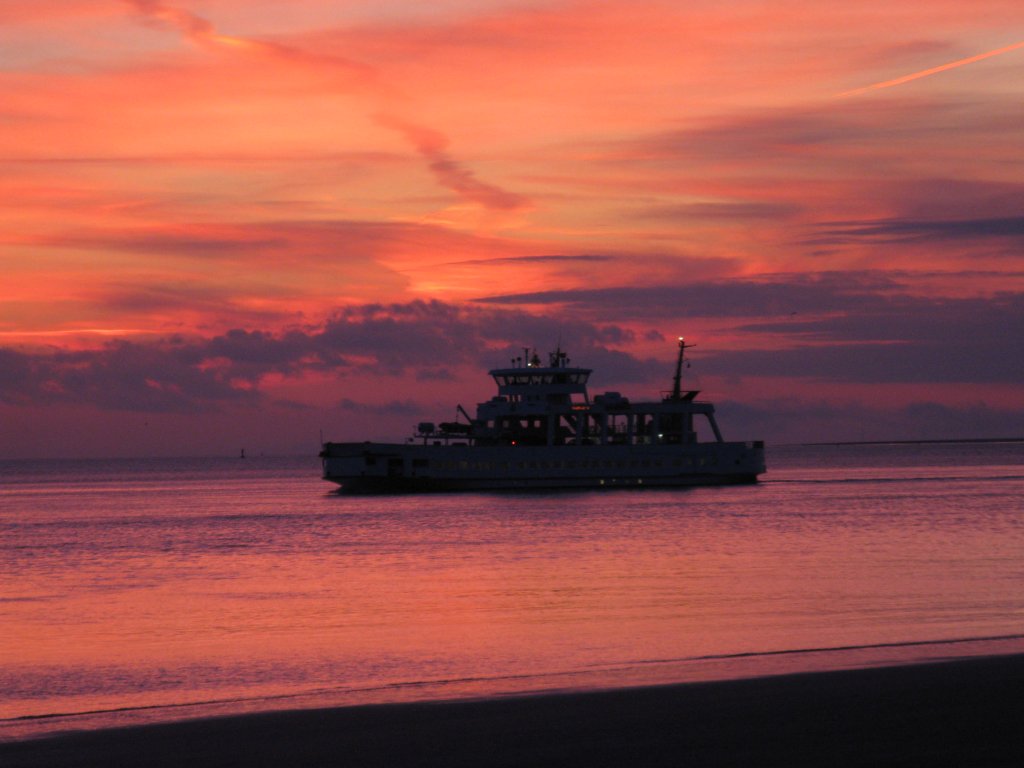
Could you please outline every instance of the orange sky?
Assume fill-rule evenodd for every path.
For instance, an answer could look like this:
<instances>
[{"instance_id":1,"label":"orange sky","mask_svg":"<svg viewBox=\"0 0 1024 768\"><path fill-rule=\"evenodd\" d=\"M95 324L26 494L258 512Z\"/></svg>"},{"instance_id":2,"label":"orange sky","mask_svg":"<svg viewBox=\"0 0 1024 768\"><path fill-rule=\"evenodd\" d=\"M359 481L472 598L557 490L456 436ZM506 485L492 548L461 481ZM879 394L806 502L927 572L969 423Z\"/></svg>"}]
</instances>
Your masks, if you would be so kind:
<instances>
[{"instance_id":1,"label":"orange sky","mask_svg":"<svg viewBox=\"0 0 1024 768\"><path fill-rule=\"evenodd\" d=\"M313 449L321 427L331 438L401 437L415 421L492 394L481 373L521 346L567 345L577 363L597 367L594 384L645 395L665 387L678 333L697 341L693 370L719 407L727 436L781 440L1024 435L1024 27L1018 1L858 3L841 8L807 1L588 2L445 0L428 4L319 0L13 0L0 6L0 420L0 456L103 455L222 452L242 444L272 453Z\"/></svg>"}]
</instances>

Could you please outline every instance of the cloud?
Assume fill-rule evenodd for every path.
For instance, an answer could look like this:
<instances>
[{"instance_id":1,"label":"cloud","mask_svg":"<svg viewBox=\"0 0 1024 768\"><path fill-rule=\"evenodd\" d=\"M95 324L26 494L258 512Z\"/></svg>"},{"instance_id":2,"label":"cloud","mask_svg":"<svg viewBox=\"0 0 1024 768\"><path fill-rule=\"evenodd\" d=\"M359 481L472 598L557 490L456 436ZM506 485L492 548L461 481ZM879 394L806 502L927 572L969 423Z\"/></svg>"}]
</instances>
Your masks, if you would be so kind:
<instances>
[{"instance_id":1,"label":"cloud","mask_svg":"<svg viewBox=\"0 0 1024 768\"><path fill-rule=\"evenodd\" d=\"M342 398L335 406L338 410L360 413L368 413L383 416L398 416L409 417L422 415L422 405L410 400L399 401L394 400L383 403L365 402L360 402L347 398Z\"/></svg>"},{"instance_id":2,"label":"cloud","mask_svg":"<svg viewBox=\"0 0 1024 768\"><path fill-rule=\"evenodd\" d=\"M309 52L297 47L277 42L223 34L207 18L159 0L123 0L150 24L179 32L185 38L197 46L246 55L263 57L285 62L337 67L365 76L373 77L376 71L365 64L334 55L328 56Z\"/></svg>"},{"instance_id":3,"label":"cloud","mask_svg":"<svg viewBox=\"0 0 1024 768\"><path fill-rule=\"evenodd\" d=\"M262 402L271 377L300 380L309 375L414 375L421 381L450 378L454 369L484 370L522 354L522 347L559 341L581 363L596 370L598 386L664 379L665 360L644 359L623 350L637 343L635 332L620 325L527 314L519 310L461 307L434 301L398 304L370 304L344 308L323 324L278 332L236 329L207 338L176 337L146 341L114 341L90 350L29 352L0 348L0 400L13 405L83 403L114 411L171 412L205 411L220 403ZM717 288L699 309L722 319L761 312L778 320L737 325L737 331L758 339L769 333L783 342L769 346L702 350L702 368L708 375L802 379L818 382L1016 384L1024 379L1024 340L1010 331L1024 326L1024 292L981 299L926 298L888 292L879 281L836 275L815 294L800 284L697 286L690 295ZM816 316L791 315L791 305L817 312Z\"/></svg>"},{"instance_id":4,"label":"cloud","mask_svg":"<svg viewBox=\"0 0 1024 768\"><path fill-rule=\"evenodd\" d=\"M255 391L224 376L195 364L193 352L187 345L172 343L151 344L115 341L98 350L30 354L6 350L5 357L17 372L17 376L0 378L0 402L17 405L70 403L89 404L111 411L173 412L204 411L216 403L253 400Z\"/></svg>"},{"instance_id":5,"label":"cloud","mask_svg":"<svg viewBox=\"0 0 1024 768\"><path fill-rule=\"evenodd\" d=\"M437 301L415 301L401 304L370 304L342 309L309 339L317 350L342 350L381 371L398 374L408 369L425 368L434 370L467 364L479 369L490 367L496 358L502 360L520 353L522 346L538 343L553 343L560 337L578 349L592 350L610 342L623 341L624 331L614 324L597 324L542 315L534 315L518 310L464 307Z\"/></svg>"},{"instance_id":6,"label":"cloud","mask_svg":"<svg viewBox=\"0 0 1024 768\"><path fill-rule=\"evenodd\" d=\"M782 334L792 340L789 348L708 353L709 364L724 374L786 376L836 382L893 383L987 383L1014 384L1024 381L1024 337L1010 329L1024 328L1024 292L1006 293L984 298L931 298L902 295L883 295L840 306L834 315L810 319L788 318L783 322L746 324L742 329L749 332Z\"/></svg>"},{"instance_id":7,"label":"cloud","mask_svg":"<svg viewBox=\"0 0 1024 768\"><path fill-rule=\"evenodd\" d=\"M640 215L645 218L669 221L686 220L725 220L769 220L774 221L792 217L803 209L800 205L785 202L727 201L658 206L645 209Z\"/></svg>"},{"instance_id":8,"label":"cloud","mask_svg":"<svg viewBox=\"0 0 1024 768\"><path fill-rule=\"evenodd\" d=\"M704 369L717 375L801 379L822 383L915 384L923 386L947 384L1016 384L1024 379L1023 347L1019 344L1007 345L993 339L975 339L971 345L953 343L952 340L911 341L895 340L878 342L852 342L844 345L819 343L798 345L788 349L772 350L747 350L740 352L705 352L701 359Z\"/></svg>"},{"instance_id":9,"label":"cloud","mask_svg":"<svg viewBox=\"0 0 1024 768\"><path fill-rule=\"evenodd\" d=\"M455 192L467 201L474 202L488 209L510 211L527 207L527 200L523 197L477 179L473 172L465 168L447 152L448 139L438 131L418 125L393 115L379 114L376 119L381 125L396 131L405 137L428 162L428 167L441 185Z\"/></svg>"},{"instance_id":10,"label":"cloud","mask_svg":"<svg viewBox=\"0 0 1024 768\"><path fill-rule=\"evenodd\" d=\"M29 402L36 390L35 386L36 380L32 356L10 349L0 348L0 402L5 401L4 394L7 402Z\"/></svg>"},{"instance_id":11,"label":"cloud","mask_svg":"<svg viewBox=\"0 0 1024 768\"><path fill-rule=\"evenodd\" d=\"M307 221L269 220L236 223L184 222L163 222L150 225L124 224L114 227L82 227L62 231L58 228L25 240L30 245L143 254L157 254L209 260L241 260L251 264L261 260L265 268L281 262L315 270L327 254L342 256L352 264L358 261L370 261L393 250L401 250L413 243L436 247L457 248L472 237L449 232L441 227L417 223L327 219Z\"/></svg>"},{"instance_id":12,"label":"cloud","mask_svg":"<svg viewBox=\"0 0 1024 768\"><path fill-rule=\"evenodd\" d=\"M118 340L90 350L26 352L0 348L0 401L16 405L71 403L88 403L112 411L173 412L206 411L220 403L261 402L268 376L300 378L307 374L337 375L355 373L392 376L414 371L428 379L442 377L449 368L468 365L482 371L514 354L525 344L562 338L580 351L596 350L615 355L615 363L628 373L630 356L601 349L603 343L628 341L628 333L612 325L603 327L529 315L515 311L462 308L440 302L415 301L403 304L371 304L344 308L323 324L275 333L262 330L233 329L209 338L176 337L134 342Z\"/></svg>"},{"instance_id":13,"label":"cloud","mask_svg":"<svg viewBox=\"0 0 1024 768\"><path fill-rule=\"evenodd\" d=\"M852 441L995 439L1024 437L1024 411L976 402L963 402L949 405L926 400L898 406L876 400L852 400L842 403L800 398L787 399L759 403L724 401L717 403L718 418L727 439L767 438L769 472L773 463L773 453L788 443L816 442L821 443Z\"/></svg>"},{"instance_id":14,"label":"cloud","mask_svg":"<svg viewBox=\"0 0 1024 768\"><path fill-rule=\"evenodd\" d=\"M886 136L891 140L896 130L889 124L882 124L881 117L903 126L914 116L931 110L924 105L905 105L897 107L870 107L861 111L804 106L781 109L748 111L704 118L699 122L680 129L653 133L606 145L608 160L647 159L677 159L718 166L725 162L754 161L755 166L778 163L782 158L804 156L852 141L861 141Z\"/></svg>"},{"instance_id":15,"label":"cloud","mask_svg":"<svg viewBox=\"0 0 1024 768\"><path fill-rule=\"evenodd\" d=\"M146 23L176 31L193 44L241 62L252 60L263 63L260 78L253 78L248 65L232 71L229 64L221 77L227 77L232 87L247 90L245 101L265 101L273 89L262 83L292 76L289 71L296 67L303 79L280 89L308 97L307 91L316 93L317 103L308 120L303 121L301 130L319 130L339 119L348 124L336 141L351 141L352 110L403 136L426 161L428 169L439 184L460 197L489 211L515 211L525 209L529 204L525 197L484 181L462 161L456 159L448 149L449 141L440 131L403 116L413 100L404 90L400 79L389 78L381 67L347 56L338 56L335 51L364 49L371 60L375 56L373 40L393 33L394 25L365 25L358 28L341 28L328 35L298 34L284 41L225 34L210 19L161 0L124 0ZM281 133L295 133L297 126L278 115L273 123ZM350 103L341 98L345 92L363 97L357 103ZM218 103L210 107L217 113L222 112ZM345 76L340 81L333 75L338 72ZM329 140L326 135L317 137L320 141ZM248 124L241 133L250 134Z\"/></svg>"},{"instance_id":16,"label":"cloud","mask_svg":"<svg viewBox=\"0 0 1024 768\"><path fill-rule=\"evenodd\" d=\"M943 242L953 239L979 240L993 238L1024 238L1024 215L947 220L900 219L896 218L873 221L824 223L820 226L824 230L822 236L811 241L818 243L832 243L849 242L861 239L870 239L883 242L922 241L927 242L934 241Z\"/></svg>"},{"instance_id":17,"label":"cloud","mask_svg":"<svg viewBox=\"0 0 1024 768\"><path fill-rule=\"evenodd\" d=\"M775 317L799 313L821 313L861 304L879 290L897 288L899 283L883 273L861 272L827 272L810 275L767 275L761 278L702 281L653 286L630 286L614 288L552 290L479 298L478 302L485 304L567 305L591 312L606 312L615 308L617 316L624 318L663 317L673 315L681 317Z\"/></svg>"},{"instance_id":18,"label":"cloud","mask_svg":"<svg viewBox=\"0 0 1024 768\"><path fill-rule=\"evenodd\" d=\"M341 301L356 303L365 297L401 296L410 283L409 271L420 269L433 280L440 273L433 260L486 261L474 258L486 253L497 257L520 250L515 244L429 224L328 219L317 221L266 220L240 223L189 221L140 225L133 221L103 226L48 225L46 229L25 238L20 245L26 253L51 254L41 265L22 262L34 285L49 285L48 290L26 294L21 302L0 303L0 330L64 332L78 328L117 327L164 332L185 322L210 331L238 326L283 327L301 315L321 318ZM86 276L53 268L52 263L80 264L86 258L93 267Z\"/></svg>"},{"instance_id":19,"label":"cloud","mask_svg":"<svg viewBox=\"0 0 1024 768\"><path fill-rule=\"evenodd\" d=\"M201 44L213 41L216 37L216 31L213 25L205 19L195 14L166 4L157 0L123 0L145 17L157 23L167 25L179 31L190 39Z\"/></svg>"},{"instance_id":20,"label":"cloud","mask_svg":"<svg viewBox=\"0 0 1024 768\"><path fill-rule=\"evenodd\" d=\"M155 254L213 258L224 256L254 255L264 251L284 248L289 242L282 236L253 236L255 228L243 227L211 227L207 225L196 225L189 227L141 227L102 231L97 230L47 234L34 238L33 244L66 248L100 249L106 251L119 251L140 254Z\"/></svg>"},{"instance_id":21,"label":"cloud","mask_svg":"<svg viewBox=\"0 0 1024 768\"><path fill-rule=\"evenodd\" d=\"M793 206L783 213L813 213L835 195L845 208L874 201L850 199L866 187L883 188L917 182L923 170L932 181L938 168L944 171L949 184L996 183L1003 178L1006 159L1017 151L1011 126L1024 118L1024 109L1019 102L994 99L979 93L970 97L943 95L924 100L789 104L785 106L737 109L692 117L673 130L634 132L625 138L588 144L590 161L605 172L621 174L630 169L643 170L648 190L663 189L670 175L673 190L712 198L735 197L717 202ZM967 162L955 148L965 142L978 148ZM917 165L914 158L929 154L931 162ZM688 206L677 206L685 215Z\"/></svg>"},{"instance_id":22,"label":"cloud","mask_svg":"<svg viewBox=\"0 0 1024 768\"><path fill-rule=\"evenodd\" d=\"M590 254L568 255L556 255L513 256L509 257L501 257L486 259L476 259L452 262L445 262L445 266L468 265L485 265L527 263L558 263L565 262L569 263L578 262L607 262L613 260L617 257L610 255Z\"/></svg>"},{"instance_id":23,"label":"cloud","mask_svg":"<svg viewBox=\"0 0 1024 768\"><path fill-rule=\"evenodd\" d=\"M485 304L562 305L590 318L613 315L621 322L659 318L707 318L734 322L734 331L756 338L767 334L778 340L768 349L722 350L701 355L716 372L728 375L793 377L835 382L961 382L1012 383L1024 380L1024 338L1010 330L1024 328L1024 291L1006 291L982 297L919 296L909 291L919 275L840 272L813 276L778 275L751 280L738 279L670 286L554 291L510 295L480 300ZM957 275L943 275L945 285L957 285Z\"/></svg>"}]
</instances>

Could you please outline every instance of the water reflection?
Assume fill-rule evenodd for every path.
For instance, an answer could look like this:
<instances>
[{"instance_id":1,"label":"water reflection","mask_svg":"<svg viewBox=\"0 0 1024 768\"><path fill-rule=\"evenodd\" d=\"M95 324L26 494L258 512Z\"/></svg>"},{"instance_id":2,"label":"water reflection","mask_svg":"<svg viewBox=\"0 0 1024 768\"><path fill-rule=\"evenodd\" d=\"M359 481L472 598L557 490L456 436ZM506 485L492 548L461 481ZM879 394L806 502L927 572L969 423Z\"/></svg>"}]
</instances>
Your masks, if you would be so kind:
<instances>
[{"instance_id":1,"label":"water reflection","mask_svg":"<svg viewBox=\"0 0 1024 768\"><path fill-rule=\"evenodd\" d=\"M613 493L345 497L326 493L305 465L269 467L266 473L220 465L153 474L111 465L96 476L40 479L38 474L4 487L0 517L3 562L0 618L6 628L0 660L1 718L221 701L224 708L298 697L408 697L568 686L634 684L832 663L811 655L778 655L783 650L866 647L850 664L902 653L903 643L1021 634L1024 602L1019 589L1024 532L1016 505L1024 492L1019 450L964 465L931 453L916 462L861 450L857 467L805 449L775 461L767 481L755 486Z\"/></svg>"}]
</instances>

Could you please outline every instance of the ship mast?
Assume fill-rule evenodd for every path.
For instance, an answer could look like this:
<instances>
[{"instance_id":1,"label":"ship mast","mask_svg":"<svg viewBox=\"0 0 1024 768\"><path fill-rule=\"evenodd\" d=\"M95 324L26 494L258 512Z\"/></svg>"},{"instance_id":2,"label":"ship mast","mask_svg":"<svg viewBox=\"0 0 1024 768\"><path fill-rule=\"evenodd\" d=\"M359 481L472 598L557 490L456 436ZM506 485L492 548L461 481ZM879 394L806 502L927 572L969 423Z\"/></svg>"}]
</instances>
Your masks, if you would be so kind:
<instances>
[{"instance_id":1,"label":"ship mast","mask_svg":"<svg viewBox=\"0 0 1024 768\"><path fill-rule=\"evenodd\" d=\"M684 337L680 336L678 340L678 358L673 383L673 387L671 395L669 399L673 401L680 401L682 397L681 385L682 371L685 349L694 347L694 344L689 345L685 344Z\"/></svg>"}]
</instances>

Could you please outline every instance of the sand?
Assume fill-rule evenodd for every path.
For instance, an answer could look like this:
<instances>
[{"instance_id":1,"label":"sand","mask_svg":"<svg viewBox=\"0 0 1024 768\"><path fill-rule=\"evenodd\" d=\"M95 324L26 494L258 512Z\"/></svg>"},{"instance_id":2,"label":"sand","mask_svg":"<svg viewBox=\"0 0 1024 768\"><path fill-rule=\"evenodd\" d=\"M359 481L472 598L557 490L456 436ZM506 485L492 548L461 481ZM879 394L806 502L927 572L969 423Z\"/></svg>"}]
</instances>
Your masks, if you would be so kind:
<instances>
[{"instance_id":1,"label":"sand","mask_svg":"<svg viewBox=\"0 0 1024 768\"><path fill-rule=\"evenodd\" d=\"M24 766L173 766L183 768L214 766L1007 766L1024 766L1024 654L875 669L802 674L735 681L676 685L586 693L539 695L493 700L384 705L257 714L67 734L0 745L0 765L9 768Z\"/></svg>"}]
</instances>

